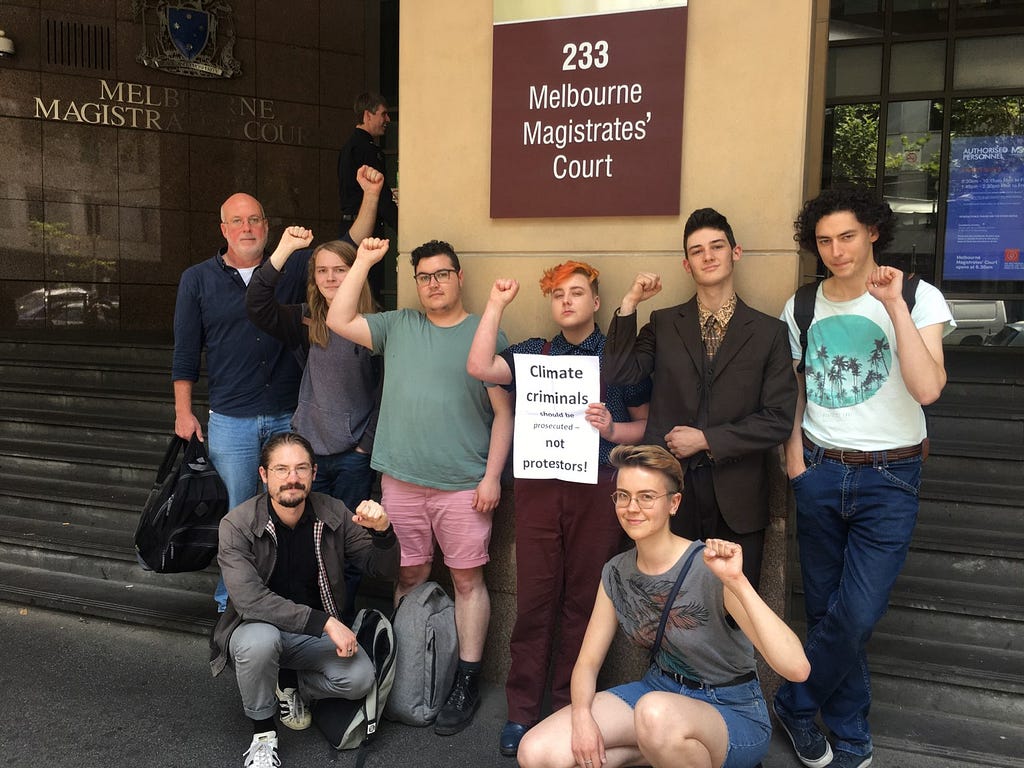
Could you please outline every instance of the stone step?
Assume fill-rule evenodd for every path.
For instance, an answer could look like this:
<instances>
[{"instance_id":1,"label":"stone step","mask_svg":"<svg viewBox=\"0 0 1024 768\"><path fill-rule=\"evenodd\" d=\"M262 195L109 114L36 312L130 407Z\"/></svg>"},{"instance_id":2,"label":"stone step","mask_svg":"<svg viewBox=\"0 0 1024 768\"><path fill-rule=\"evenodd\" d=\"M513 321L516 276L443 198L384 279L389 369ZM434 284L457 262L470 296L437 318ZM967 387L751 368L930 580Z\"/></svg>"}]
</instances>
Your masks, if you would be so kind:
<instances>
[{"instance_id":1,"label":"stone step","mask_svg":"<svg viewBox=\"0 0 1024 768\"><path fill-rule=\"evenodd\" d=\"M929 476L923 481L919 492L921 501L930 500L944 502L961 502L967 499L971 502L1005 506L1019 506L1021 498L1021 480L1011 472L1007 472L1002 482L986 482L977 480L967 473L962 473L957 470L955 461L945 467L946 471L941 477L929 468Z\"/></svg>"},{"instance_id":2,"label":"stone step","mask_svg":"<svg viewBox=\"0 0 1024 768\"><path fill-rule=\"evenodd\" d=\"M912 668L895 675L892 670L878 670L872 672L872 724L876 722L874 702L885 703L893 707L901 707L941 717L965 718L987 722L994 730L1007 736L1006 741L1018 740L1016 745L989 743L990 750L978 745L974 749L978 752L1021 756L1019 737L1024 734L1024 698L1018 694L963 686L939 684L930 679L917 677L916 670Z\"/></svg>"},{"instance_id":3,"label":"stone step","mask_svg":"<svg viewBox=\"0 0 1024 768\"><path fill-rule=\"evenodd\" d=\"M963 715L946 715L923 709L876 699L872 703L870 720L876 753L888 750L898 753L928 756L927 764L933 768L952 768L956 766L975 765L987 768L1024 768L1024 733L1019 725ZM898 768L899 762L886 762L885 765Z\"/></svg>"},{"instance_id":4,"label":"stone step","mask_svg":"<svg viewBox=\"0 0 1024 768\"><path fill-rule=\"evenodd\" d=\"M155 477L155 466L146 482L133 485L101 483L58 475L36 476L18 475L5 469L0 486L0 492L10 497L19 496L29 499L51 501L76 504L81 503L95 506L109 504L122 508L140 510L146 499Z\"/></svg>"},{"instance_id":5,"label":"stone step","mask_svg":"<svg viewBox=\"0 0 1024 768\"><path fill-rule=\"evenodd\" d=\"M1012 505L1001 505L966 499L953 500L924 498L920 503L918 523L954 527L964 529L966 536L975 531L992 532L1000 535L1024 531L1024 506L1018 502Z\"/></svg>"},{"instance_id":6,"label":"stone step","mask_svg":"<svg viewBox=\"0 0 1024 768\"><path fill-rule=\"evenodd\" d=\"M958 410L955 415L944 415L930 414L927 423L931 450L935 453L948 452L948 445L983 445L990 444L1019 447L1024 445L1024 418L1014 418L1014 414L1002 413L994 413L986 417L978 416L973 413L965 413Z\"/></svg>"},{"instance_id":7,"label":"stone step","mask_svg":"<svg viewBox=\"0 0 1024 768\"><path fill-rule=\"evenodd\" d=\"M1018 530L1008 531L995 531L986 529L974 531L968 530L961 526L950 525L946 526L932 523L919 521L914 533L914 544L915 548L950 553L962 553L1010 559L1024 559L1024 533Z\"/></svg>"},{"instance_id":8,"label":"stone step","mask_svg":"<svg viewBox=\"0 0 1024 768\"><path fill-rule=\"evenodd\" d=\"M100 578L13 563L0 558L0 599L68 612L101 617L129 623L141 624L208 635L217 619L212 598L213 586L205 593L161 586L149 583L120 583Z\"/></svg>"},{"instance_id":9,"label":"stone step","mask_svg":"<svg viewBox=\"0 0 1024 768\"><path fill-rule=\"evenodd\" d=\"M1020 488L1020 478L1024 475L1024 464L1020 450L1010 446L993 446L988 451L989 456L980 456L978 451L968 451L964 455L942 454L932 454L927 461L927 469L922 470L922 486L935 482L942 482L968 480L973 484L995 485L1004 488Z\"/></svg>"},{"instance_id":10,"label":"stone step","mask_svg":"<svg viewBox=\"0 0 1024 768\"><path fill-rule=\"evenodd\" d=\"M954 638L949 640L911 638L904 635L876 631L867 647L872 671L883 670L894 676L907 675L919 680L930 680L934 682L1024 695L1024 652L968 645Z\"/></svg>"},{"instance_id":11,"label":"stone step","mask_svg":"<svg viewBox=\"0 0 1024 768\"><path fill-rule=\"evenodd\" d=\"M113 545L92 549L80 540L64 542L55 540L41 541L15 535L4 535L0 540L0 562L86 578L104 580L119 586L116 591L133 589L138 585L149 585L169 590L174 589L212 596L218 577L214 566L203 571L182 573L154 573L143 568L137 560L134 549Z\"/></svg>"},{"instance_id":12,"label":"stone step","mask_svg":"<svg viewBox=\"0 0 1024 768\"><path fill-rule=\"evenodd\" d=\"M156 469L156 463L138 458L134 461L107 461L76 455L72 452L65 452L63 457L53 458L33 456L4 455L3 460L4 473L17 477L32 478L48 483L53 478L66 478L96 485L107 486L114 490L121 488L147 489L152 485Z\"/></svg>"},{"instance_id":13,"label":"stone step","mask_svg":"<svg viewBox=\"0 0 1024 768\"><path fill-rule=\"evenodd\" d=\"M952 583L969 583L976 586L1017 587L1021 597L1021 606L1024 607L1024 560L1019 552L1010 553L1006 556L988 556L962 552L954 553L951 558L949 551L937 551L924 548L915 536L902 573L904 576L946 581Z\"/></svg>"},{"instance_id":14,"label":"stone step","mask_svg":"<svg viewBox=\"0 0 1024 768\"><path fill-rule=\"evenodd\" d=\"M32 498L17 494L0 487L0 515L61 525L67 524L82 527L109 530L134 530L145 500L145 496L136 504L79 499L49 498Z\"/></svg>"},{"instance_id":15,"label":"stone step","mask_svg":"<svg viewBox=\"0 0 1024 768\"><path fill-rule=\"evenodd\" d=\"M890 605L934 611L941 613L957 613L982 619L987 618L1002 619L1014 622L1024 622L1024 587L1020 581L1009 584L997 584L968 581L958 581L947 576L935 578L915 575L905 570L898 578L890 595ZM794 567L792 576L793 594L793 616L803 616L803 590L799 568Z\"/></svg>"},{"instance_id":16,"label":"stone step","mask_svg":"<svg viewBox=\"0 0 1024 768\"><path fill-rule=\"evenodd\" d=\"M876 626L876 632L905 638L909 641L921 640L948 643L962 643L965 648L986 648L1024 654L1024 627L1018 621L952 612L923 610L914 607L891 603L887 612ZM801 618L803 609L801 604L800 613Z\"/></svg>"},{"instance_id":17,"label":"stone step","mask_svg":"<svg viewBox=\"0 0 1024 768\"><path fill-rule=\"evenodd\" d=\"M15 361L39 361L72 365L78 364L129 365L141 367L162 367L169 370L173 352L173 345L129 343L115 345L84 342L63 342L56 340L34 340L30 341L7 339L0 341L0 359Z\"/></svg>"},{"instance_id":18,"label":"stone step","mask_svg":"<svg viewBox=\"0 0 1024 768\"><path fill-rule=\"evenodd\" d=\"M0 387L0 397L5 413L24 411L30 413L34 411L46 411L52 414L63 413L66 421L77 421L79 417L91 420L106 418L113 424L129 421L150 424L163 430L170 430L174 423L174 412L173 397L169 387L166 394L159 396L132 395L131 393L97 392L86 393L80 390L71 390L41 385L34 388L16 389L8 387ZM198 402L195 411L205 421L205 411Z\"/></svg>"},{"instance_id":19,"label":"stone step","mask_svg":"<svg viewBox=\"0 0 1024 768\"><path fill-rule=\"evenodd\" d=\"M105 467L114 466L147 469L151 469L154 475L163 458L170 436L167 432L163 437L163 444L140 444L133 440L122 440L108 434L104 440L90 440L86 437L70 433L63 440L57 441L40 437L13 438L0 434L0 456L5 457L5 464L8 459L32 460L82 466L87 473L94 466Z\"/></svg>"},{"instance_id":20,"label":"stone step","mask_svg":"<svg viewBox=\"0 0 1024 768\"><path fill-rule=\"evenodd\" d=\"M129 406L116 413L97 415L82 414L71 425L65 412L42 408L32 409L0 406L0 437L36 440L52 444L64 443L93 444L100 442L111 444L123 444L134 448L146 447L161 451L165 449L173 430L173 421L169 424L165 418L149 420L142 417Z\"/></svg>"},{"instance_id":21,"label":"stone step","mask_svg":"<svg viewBox=\"0 0 1024 768\"><path fill-rule=\"evenodd\" d=\"M20 388L36 386L40 384L78 389L85 391L120 392L157 396L170 394L172 389L171 378L167 369L140 370L136 369L118 370L107 367L67 367L60 365L49 366L43 364L2 362L0 366L0 377L6 388Z\"/></svg>"}]
</instances>

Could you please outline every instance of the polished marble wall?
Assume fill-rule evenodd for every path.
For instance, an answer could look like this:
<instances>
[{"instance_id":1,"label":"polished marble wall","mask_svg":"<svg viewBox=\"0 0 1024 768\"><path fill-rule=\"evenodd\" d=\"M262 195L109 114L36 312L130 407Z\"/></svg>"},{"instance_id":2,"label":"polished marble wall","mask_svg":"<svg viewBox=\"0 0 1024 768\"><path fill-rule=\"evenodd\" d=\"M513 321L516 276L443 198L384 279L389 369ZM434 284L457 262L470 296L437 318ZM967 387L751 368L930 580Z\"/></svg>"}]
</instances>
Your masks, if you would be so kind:
<instances>
[{"instance_id":1,"label":"polished marble wall","mask_svg":"<svg viewBox=\"0 0 1024 768\"><path fill-rule=\"evenodd\" d=\"M0 3L0 27L16 44L16 56L0 59L0 331L27 330L59 334L88 328L107 334L170 331L177 278L185 267L209 257L222 243L218 226L220 203L234 191L246 191L260 198L271 220L273 242L284 224L300 223L327 237L338 232L336 153L355 125L350 105L357 92L376 87L379 23L375 0L186 0L173 4L230 7L230 16L221 16L218 40L233 24L240 75L229 79L188 77L144 66L135 60L144 44L144 24L134 7L156 8L156 0L5 0Z\"/></svg>"}]
</instances>

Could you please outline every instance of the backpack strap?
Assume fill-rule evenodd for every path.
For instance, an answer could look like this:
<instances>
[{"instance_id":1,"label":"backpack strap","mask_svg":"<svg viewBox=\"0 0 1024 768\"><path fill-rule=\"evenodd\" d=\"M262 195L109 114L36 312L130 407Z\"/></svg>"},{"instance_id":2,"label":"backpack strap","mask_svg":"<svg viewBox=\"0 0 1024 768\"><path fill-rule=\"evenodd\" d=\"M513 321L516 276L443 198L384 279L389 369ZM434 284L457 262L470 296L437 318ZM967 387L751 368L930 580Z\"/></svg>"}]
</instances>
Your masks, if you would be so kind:
<instances>
[{"instance_id":1,"label":"backpack strap","mask_svg":"<svg viewBox=\"0 0 1024 768\"><path fill-rule=\"evenodd\" d=\"M805 367L805 361L808 342L807 332L813 319L817 289L820 283L816 282L802 285L796 291L794 297L794 318L799 331L799 340L801 348L801 357L796 369L797 373L803 374Z\"/></svg>"},{"instance_id":2,"label":"backpack strap","mask_svg":"<svg viewBox=\"0 0 1024 768\"><path fill-rule=\"evenodd\" d=\"M689 554L681 567L680 572L667 598L660 618L660 622L650 654L649 663L653 665L657 653L660 648L668 618L675 600L696 555L705 548L705 543L698 541Z\"/></svg>"}]
</instances>

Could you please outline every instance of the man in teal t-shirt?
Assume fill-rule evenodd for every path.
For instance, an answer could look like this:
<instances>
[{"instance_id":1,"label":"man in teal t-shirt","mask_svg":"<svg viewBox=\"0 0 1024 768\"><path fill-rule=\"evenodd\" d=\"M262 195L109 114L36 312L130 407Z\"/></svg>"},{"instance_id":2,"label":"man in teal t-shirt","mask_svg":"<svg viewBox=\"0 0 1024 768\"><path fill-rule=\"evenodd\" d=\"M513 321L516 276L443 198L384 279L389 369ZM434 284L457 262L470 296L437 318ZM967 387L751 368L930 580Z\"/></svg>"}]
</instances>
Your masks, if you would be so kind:
<instances>
[{"instance_id":1,"label":"man in teal t-shirt","mask_svg":"<svg viewBox=\"0 0 1024 768\"><path fill-rule=\"evenodd\" d=\"M408 309L367 315L357 313L358 294L371 266L385 255L389 241L370 238L361 243L354 263L332 302L326 321L332 331L385 357L384 388L371 466L382 472L382 501L398 537L402 552L396 600L429 578L435 538L450 570L455 590L456 620L460 651L459 668L452 690L434 725L439 735L455 734L469 725L479 705L478 677L490 613L490 602L482 570L488 561L492 514L500 498L500 476L509 451L513 426L511 396L500 387L487 387L466 373L466 359L480 318L465 311L462 301L463 275L457 254L449 244L435 240L414 249L411 259L422 311ZM500 335L497 352L508 346L504 335Z\"/></svg>"}]
</instances>

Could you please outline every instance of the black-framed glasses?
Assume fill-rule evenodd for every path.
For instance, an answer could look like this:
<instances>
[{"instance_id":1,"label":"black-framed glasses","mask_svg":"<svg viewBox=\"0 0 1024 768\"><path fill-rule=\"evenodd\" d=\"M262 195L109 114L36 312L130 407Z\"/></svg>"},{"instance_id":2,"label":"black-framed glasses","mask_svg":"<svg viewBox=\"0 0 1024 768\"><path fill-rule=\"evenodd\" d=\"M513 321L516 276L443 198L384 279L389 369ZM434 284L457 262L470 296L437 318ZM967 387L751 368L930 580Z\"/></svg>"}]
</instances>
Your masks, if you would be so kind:
<instances>
[{"instance_id":1,"label":"black-framed glasses","mask_svg":"<svg viewBox=\"0 0 1024 768\"><path fill-rule=\"evenodd\" d=\"M415 273L414 278L418 285L425 287L429 285L433 279L439 284L448 284L457 270L445 268L429 273Z\"/></svg>"},{"instance_id":2,"label":"black-framed glasses","mask_svg":"<svg viewBox=\"0 0 1024 768\"><path fill-rule=\"evenodd\" d=\"M653 508L656 501L663 497L673 495L672 492L668 492L660 494L656 494L652 492L646 491L633 495L624 491L618 490L609 495L617 508L627 508L634 500L640 509L649 510Z\"/></svg>"}]
</instances>

